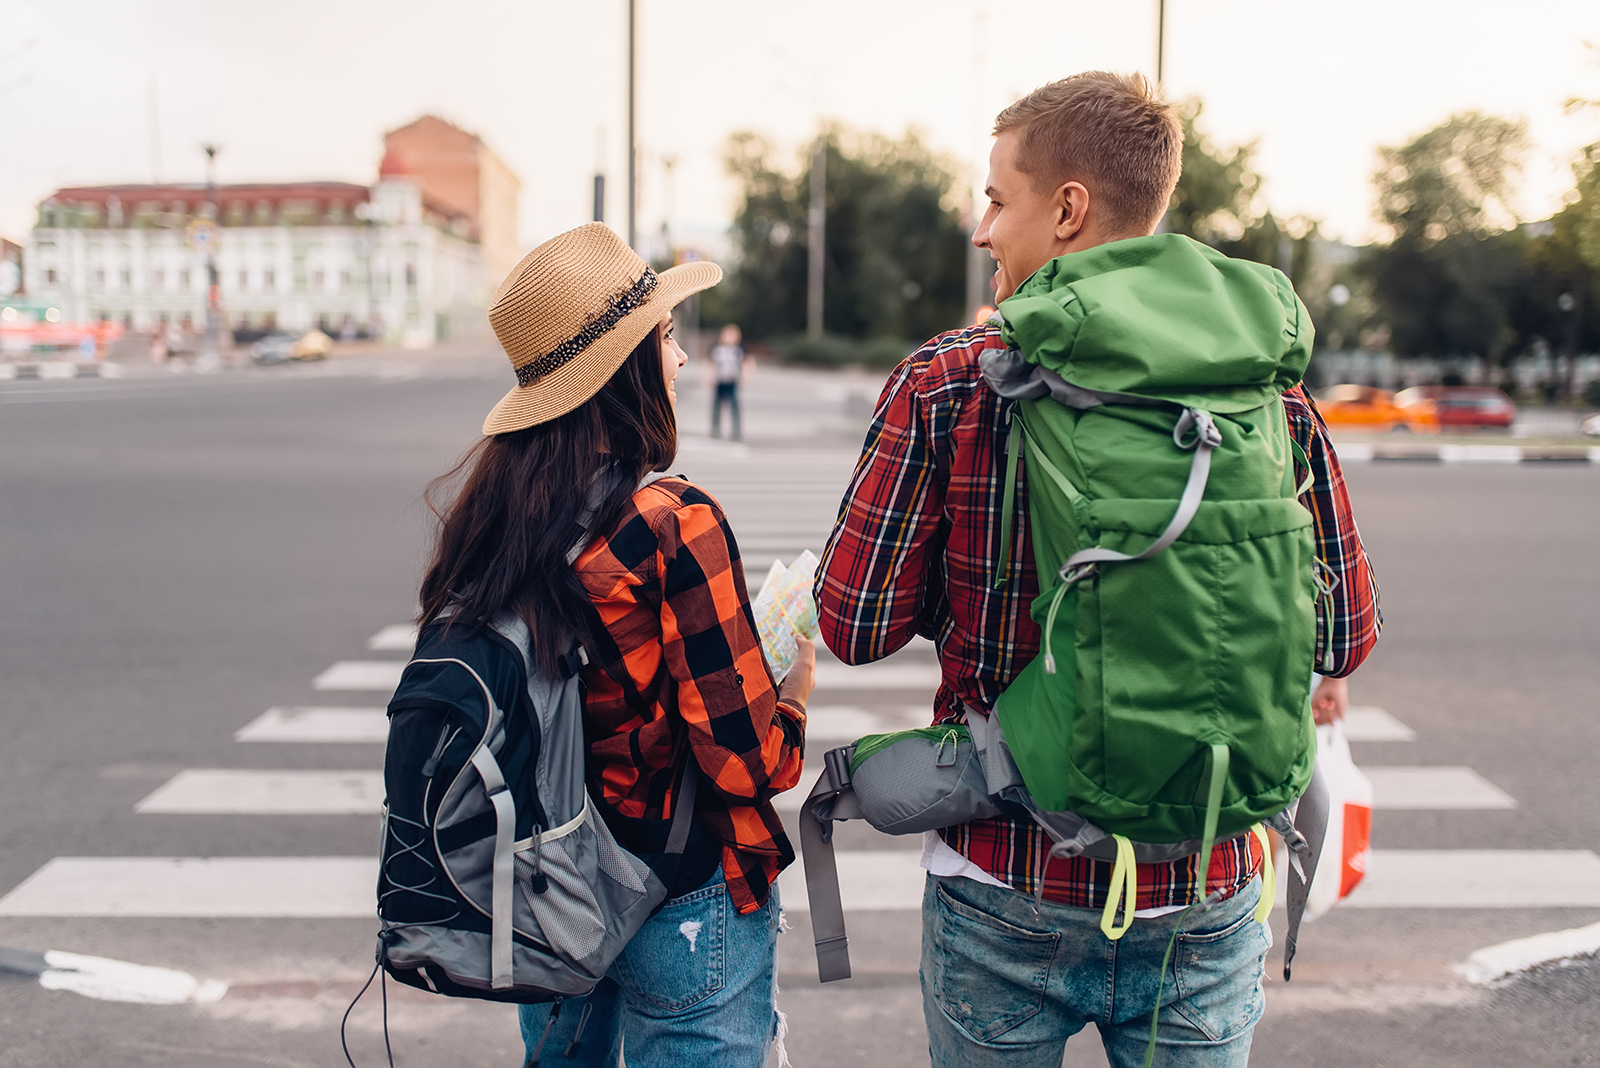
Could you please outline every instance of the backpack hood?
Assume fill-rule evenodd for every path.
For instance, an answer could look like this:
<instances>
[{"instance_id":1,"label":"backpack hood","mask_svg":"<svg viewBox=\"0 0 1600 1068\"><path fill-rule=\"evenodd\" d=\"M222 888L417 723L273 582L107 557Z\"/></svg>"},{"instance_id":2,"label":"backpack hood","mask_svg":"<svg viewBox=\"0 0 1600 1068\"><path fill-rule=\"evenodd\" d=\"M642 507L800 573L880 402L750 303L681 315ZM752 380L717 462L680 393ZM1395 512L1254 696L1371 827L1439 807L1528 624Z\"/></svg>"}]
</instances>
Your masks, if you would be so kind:
<instances>
[{"instance_id":1,"label":"backpack hood","mask_svg":"<svg viewBox=\"0 0 1600 1068\"><path fill-rule=\"evenodd\" d=\"M1233 259L1184 235L1161 234L1116 241L1055 258L1037 270L999 309L1003 338L1027 360L1083 388L1156 397L1218 413L1234 413L1262 406L1301 380L1308 363L1314 334L1308 313L1281 271L1255 262Z\"/></svg>"}]
</instances>

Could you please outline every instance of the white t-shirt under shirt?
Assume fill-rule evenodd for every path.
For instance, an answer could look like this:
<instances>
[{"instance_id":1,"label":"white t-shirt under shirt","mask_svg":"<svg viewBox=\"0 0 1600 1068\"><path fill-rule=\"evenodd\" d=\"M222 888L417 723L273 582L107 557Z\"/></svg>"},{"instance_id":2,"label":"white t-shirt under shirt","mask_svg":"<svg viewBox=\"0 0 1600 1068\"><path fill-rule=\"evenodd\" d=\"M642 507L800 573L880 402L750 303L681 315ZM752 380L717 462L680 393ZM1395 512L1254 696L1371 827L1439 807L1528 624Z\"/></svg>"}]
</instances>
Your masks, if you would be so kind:
<instances>
[{"instance_id":1,"label":"white t-shirt under shirt","mask_svg":"<svg viewBox=\"0 0 1600 1068\"><path fill-rule=\"evenodd\" d=\"M715 381L720 385L739 381L743 361L747 355L741 345L728 345L718 344L711 349L710 358L714 369Z\"/></svg>"}]
</instances>

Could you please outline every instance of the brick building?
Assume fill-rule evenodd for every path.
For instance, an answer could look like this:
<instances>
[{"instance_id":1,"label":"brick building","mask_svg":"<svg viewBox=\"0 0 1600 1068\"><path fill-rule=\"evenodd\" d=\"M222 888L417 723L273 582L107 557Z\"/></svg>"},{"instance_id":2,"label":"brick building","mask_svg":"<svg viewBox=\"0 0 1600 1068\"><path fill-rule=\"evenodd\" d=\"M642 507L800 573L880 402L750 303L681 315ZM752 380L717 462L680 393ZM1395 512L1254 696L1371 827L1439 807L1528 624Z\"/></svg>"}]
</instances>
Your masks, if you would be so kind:
<instances>
[{"instance_id":1,"label":"brick building","mask_svg":"<svg viewBox=\"0 0 1600 1068\"><path fill-rule=\"evenodd\" d=\"M524 255L518 233L517 204L521 182L480 138L434 116L425 115L410 124L385 134L385 158L380 173L413 175L420 180L424 197L466 220L481 247L486 284L491 293Z\"/></svg>"}]
</instances>

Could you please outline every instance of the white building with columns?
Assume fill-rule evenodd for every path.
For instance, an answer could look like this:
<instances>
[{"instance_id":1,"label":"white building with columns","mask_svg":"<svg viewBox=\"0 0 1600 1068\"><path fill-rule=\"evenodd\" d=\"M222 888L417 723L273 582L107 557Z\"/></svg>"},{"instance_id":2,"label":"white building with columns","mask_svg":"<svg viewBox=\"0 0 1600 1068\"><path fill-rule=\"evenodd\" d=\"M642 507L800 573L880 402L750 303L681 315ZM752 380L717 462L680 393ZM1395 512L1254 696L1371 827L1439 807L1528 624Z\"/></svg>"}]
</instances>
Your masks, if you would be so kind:
<instances>
[{"instance_id":1,"label":"white building with columns","mask_svg":"<svg viewBox=\"0 0 1600 1068\"><path fill-rule=\"evenodd\" d=\"M61 188L40 203L25 263L25 291L59 309L61 321L75 323L113 321L139 331L172 325L203 330L207 303L208 256L215 254L222 319L235 333L320 328L335 336L351 332L413 347L482 335L487 329L484 310L491 295L478 208L458 206L425 157L414 173L400 152L389 151L374 185L316 182L203 185L125 185ZM490 221L501 244L509 227L514 248L514 200L507 220L503 210ZM437 120L428 120L445 132L471 139L476 151L493 158L479 140Z\"/></svg>"}]
</instances>

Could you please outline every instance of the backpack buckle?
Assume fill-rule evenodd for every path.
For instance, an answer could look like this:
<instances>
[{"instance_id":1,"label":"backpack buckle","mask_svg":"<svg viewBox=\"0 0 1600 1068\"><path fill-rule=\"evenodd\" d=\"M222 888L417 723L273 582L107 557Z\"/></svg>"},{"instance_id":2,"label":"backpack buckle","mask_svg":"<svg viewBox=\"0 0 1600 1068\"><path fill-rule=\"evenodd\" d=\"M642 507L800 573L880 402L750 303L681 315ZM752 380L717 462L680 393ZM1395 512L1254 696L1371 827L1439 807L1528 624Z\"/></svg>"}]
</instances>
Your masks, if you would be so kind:
<instances>
[{"instance_id":1,"label":"backpack buckle","mask_svg":"<svg viewBox=\"0 0 1600 1068\"><path fill-rule=\"evenodd\" d=\"M823 776L831 793L837 793L849 787L851 782L850 757L856 748L852 745L831 749L825 753Z\"/></svg>"}]
</instances>

